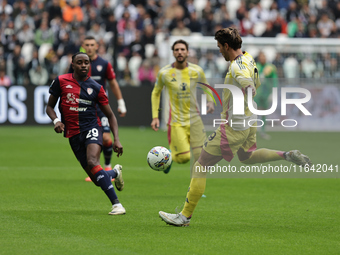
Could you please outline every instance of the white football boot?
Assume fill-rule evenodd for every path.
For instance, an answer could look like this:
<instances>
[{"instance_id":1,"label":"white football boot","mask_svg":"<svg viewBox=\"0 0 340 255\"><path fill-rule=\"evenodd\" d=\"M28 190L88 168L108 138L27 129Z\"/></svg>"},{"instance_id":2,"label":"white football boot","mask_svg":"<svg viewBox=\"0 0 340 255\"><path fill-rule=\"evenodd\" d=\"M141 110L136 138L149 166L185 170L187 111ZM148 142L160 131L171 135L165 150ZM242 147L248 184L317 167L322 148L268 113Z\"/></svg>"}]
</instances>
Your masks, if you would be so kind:
<instances>
[{"instance_id":1,"label":"white football boot","mask_svg":"<svg viewBox=\"0 0 340 255\"><path fill-rule=\"evenodd\" d=\"M304 166L307 165L311 165L311 161L308 156L307 156L303 154L298 150L293 150L285 153L285 158L287 161L295 163L295 164Z\"/></svg>"},{"instance_id":2,"label":"white football boot","mask_svg":"<svg viewBox=\"0 0 340 255\"><path fill-rule=\"evenodd\" d=\"M116 165L115 165L113 169L117 172L117 175L115 179L115 185L118 191L122 191L124 187L124 181L122 177L122 166L118 164Z\"/></svg>"},{"instance_id":3,"label":"white football boot","mask_svg":"<svg viewBox=\"0 0 340 255\"><path fill-rule=\"evenodd\" d=\"M177 226L181 226L179 227L185 226L189 226L190 222L190 219L186 218L185 216L180 213L176 214L172 214L161 211L159 213L160 218L165 222L170 225Z\"/></svg>"},{"instance_id":4,"label":"white football boot","mask_svg":"<svg viewBox=\"0 0 340 255\"><path fill-rule=\"evenodd\" d=\"M107 214L111 215L121 215L126 214L126 211L124 207L120 204L116 204L112 206L112 210Z\"/></svg>"}]
</instances>

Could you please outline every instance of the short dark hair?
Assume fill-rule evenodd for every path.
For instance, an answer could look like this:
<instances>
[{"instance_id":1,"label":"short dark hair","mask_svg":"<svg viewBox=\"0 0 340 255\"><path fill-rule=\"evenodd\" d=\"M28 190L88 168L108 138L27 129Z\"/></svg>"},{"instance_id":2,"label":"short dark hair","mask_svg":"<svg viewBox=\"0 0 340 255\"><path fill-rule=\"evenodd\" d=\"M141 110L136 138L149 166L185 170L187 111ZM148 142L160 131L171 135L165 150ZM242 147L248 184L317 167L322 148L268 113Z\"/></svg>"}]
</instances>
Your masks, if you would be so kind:
<instances>
[{"instance_id":1,"label":"short dark hair","mask_svg":"<svg viewBox=\"0 0 340 255\"><path fill-rule=\"evenodd\" d=\"M89 35L84 38L84 42L86 40L95 40L96 41L95 37L90 35Z\"/></svg>"},{"instance_id":2,"label":"short dark hair","mask_svg":"<svg viewBox=\"0 0 340 255\"><path fill-rule=\"evenodd\" d=\"M176 41L175 41L172 46L171 48L173 52L175 45L181 43L185 45L187 50L189 49L189 46L187 42L181 39Z\"/></svg>"},{"instance_id":3,"label":"short dark hair","mask_svg":"<svg viewBox=\"0 0 340 255\"><path fill-rule=\"evenodd\" d=\"M226 43L234 50L240 49L242 44L242 40L240 35L237 29L232 27L228 27L230 28L226 28L218 30L215 34L215 40L217 40L220 44L224 46L225 42Z\"/></svg>"},{"instance_id":4,"label":"short dark hair","mask_svg":"<svg viewBox=\"0 0 340 255\"><path fill-rule=\"evenodd\" d=\"M72 63L73 63L76 56L81 54L85 54L83 55L89 56L84 52L78 52L73 55L72 56ZM89 59L90 59L90 58L89 57Z\"/></svg>"}]
</instances>

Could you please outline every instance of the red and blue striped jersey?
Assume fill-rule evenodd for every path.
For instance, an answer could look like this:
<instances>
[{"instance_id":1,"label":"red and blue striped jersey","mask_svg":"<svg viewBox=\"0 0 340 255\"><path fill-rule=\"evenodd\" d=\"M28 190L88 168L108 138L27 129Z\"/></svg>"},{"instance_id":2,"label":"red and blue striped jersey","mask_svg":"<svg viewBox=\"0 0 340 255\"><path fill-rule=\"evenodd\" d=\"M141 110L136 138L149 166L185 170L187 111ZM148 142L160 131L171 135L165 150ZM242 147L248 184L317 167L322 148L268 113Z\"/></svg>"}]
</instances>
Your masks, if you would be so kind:
<instances>
[{"instance_id":1,"label":"red and blue striped jersey","mask_svg":"<svg viewBox=\"0 0 340 255\"><path fill-rule=\"evenodd\" d=\"M72 73L68 73L57 77L50 86L49 92L56 98L60 98L59 103L59 108L61 115L62 121L65 125L64 136L68 138L87 130L100 127L101 125L97 112L97 108L96 104L107 105L109 102L104 88L94 80L88 77L85 81L78 81L74 78Z\"/></svg>"}]
</instances>

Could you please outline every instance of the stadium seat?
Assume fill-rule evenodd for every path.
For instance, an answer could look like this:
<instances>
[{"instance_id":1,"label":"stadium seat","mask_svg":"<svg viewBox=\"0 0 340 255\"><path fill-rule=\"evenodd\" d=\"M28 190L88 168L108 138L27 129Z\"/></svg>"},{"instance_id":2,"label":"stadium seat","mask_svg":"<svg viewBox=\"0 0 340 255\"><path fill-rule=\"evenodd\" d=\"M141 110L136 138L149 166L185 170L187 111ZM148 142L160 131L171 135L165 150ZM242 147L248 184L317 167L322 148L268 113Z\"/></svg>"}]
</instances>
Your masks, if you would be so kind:
<instances>
[{"instance_id":1,"label":"stadium seat","mask_svg":"<svg viewBox=\"0 0 340 255\"><path fill-rule=\"evenodd\" d=\"M25 62L27 65L32 59L32 55L34 47L33 43L25 42L27 43L24 43L21 50L21 54L24 56Z\"/></svg>"},{"instance_id":2,"label":"stadium seat","mask_svg":"<svg viewBox=\"0 0 340 255\"><path fill-rule=\"evenodd\" d=\"M118 70L123 72L124 71L127 64L127 61L125 57L123 56L118 56L117 61L117 66Z\"/></svg>"},{"instance_id":3,"label":"stadium seat","mask_svg":"<svg viewBox=\"0 0 340 255\"><path fill-rule=\"evenodd\" d=\"M227 9L231 20L235 19L236 17L236 12L241 5L241 1L237 0L228 0L226 4Z\"/></svg>"},{"instance_id":4,"label":"stadium seat","mask_svg":"<svg viewBox=\"0 0 340 255\"><path fill-rule=\"evenodd\" d=\"M45 61L45 57L48 53L51 48L52 48L52 44L46 43L45 43L41 45L38 51L38 56L40 63L44 63Z\"/></svg>"},{"instance_id":5,"label":"stadium seat","mask_svg":"<svg viewBox=\"0 0 340 255\"><path fill-rule=\"evenodd\" d=\"M273 0L261 0L260 3L260 4L263 9L267 9L268 10L271 6L273 2Z\"/></svg>"},{"instance_id":6,"label":"stadium seat","mask_svg":"<svg viewBox=\"0 0 340 255\"><path fill-rule=\"evenodd\" d=\"M275 48L270 46L267 46L262 49L262 50L266 56L267 61L271 63L272 63L275 58L277 54L277 52Z\"/></svg>"},{"instance_id":7,"label":"stadium seat","mask_svg":"<svg viewBox=\"0 0 340 255\"><path fill-rule=\"evenodd\" d=\"M133 85L138 86L140 82L139 83L138 74L138 70L141 65L142 61L142 59L141 57L136 55L136 56L131 57L130 61L129 59L128 67L131 73L132 81L135 83L131 85Z\"/></svg>"},{"instance_id":8,"label":"stadium seat","mask_svg":"<svg viewBox=\"0 0 340 255\"><path fill-rule=\"evenodd\" d=\"M258 22L254 24L253 31L254 35L258 37L259 36L260 36L265 32L266 28L266 23L264 22Z\"/></svg>"},{"instance_id":9,"label":"stadium seat","mask_svg":"<svg viewBox=\"0 0 340 255\"><path fill-rule=\"evenodd\" d=\"M151 44L146 44L145 47L145 57L148 58L152 58L154 54L156 47L155 49L155 45Z\"/></svg>"}]
</instances>

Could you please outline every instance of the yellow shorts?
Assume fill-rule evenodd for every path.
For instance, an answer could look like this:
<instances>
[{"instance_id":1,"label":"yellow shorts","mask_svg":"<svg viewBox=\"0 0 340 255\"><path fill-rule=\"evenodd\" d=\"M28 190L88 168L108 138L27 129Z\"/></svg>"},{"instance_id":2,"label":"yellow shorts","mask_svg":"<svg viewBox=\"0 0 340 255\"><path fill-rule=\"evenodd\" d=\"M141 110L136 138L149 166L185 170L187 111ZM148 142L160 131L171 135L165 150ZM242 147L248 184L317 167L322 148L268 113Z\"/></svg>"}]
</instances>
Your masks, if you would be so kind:
<instances>
[{"instance_id":1,"label":"yellow shorts","mask_svg":"<svg viewBox=\"0 0 340 255\"><path fill-rule=\"evenodd\" d=\"M241 131L236 131L232 129L229 125L225 125L220 125L220 127L208 137L204 143L203 149L208 153L215 156L222 156L225 160L229 162L232 160L236 153L240 152L251 153L256 150L256 133L257 127L250 127L249 129Z\"/></svg>"},{"instance_id":2,"label":"yellow shorts","mask_svg":"<svg viewBox=\"0 0 340 255\"><path fill-rule=\"evenodd\" d=\"M190 147L193 148L202 146L206 138L206 134L203 123L201 120L187 126L174 126L168 125L168 138L170 149L175 155L181 153L190 151Z\"/></svg>"}]
</instances>

